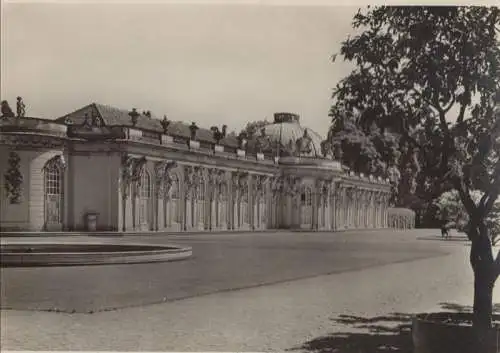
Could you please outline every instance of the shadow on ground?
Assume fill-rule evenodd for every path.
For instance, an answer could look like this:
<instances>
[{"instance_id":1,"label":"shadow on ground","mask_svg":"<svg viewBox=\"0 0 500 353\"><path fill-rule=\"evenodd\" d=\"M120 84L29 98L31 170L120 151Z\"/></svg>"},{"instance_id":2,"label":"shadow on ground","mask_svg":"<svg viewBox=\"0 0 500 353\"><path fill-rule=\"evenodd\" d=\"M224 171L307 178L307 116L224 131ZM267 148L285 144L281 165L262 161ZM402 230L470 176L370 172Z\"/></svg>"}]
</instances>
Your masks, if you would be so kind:
<instances>
[{"instance_id":1,"label":"shadow on ground","mask_svg":"<svg viewBox=\"0 0 500 353\"><path fill-rule=\"evenodd\" d=\"M452 236L448 238L444 238L440 236L424 236L420 237L417 237L418 240L426 240L448 242L460 242L469 243L469 241L467 237L463 236Z\"/></svg>"},{"instance_id":2,"label":"shadow on ground","mask_svg":"<svg viewBox=\"0 0 500 353\"><path fill-rule=\"evenodd\" d=\"M305 351L321 353L383 353L388 352L411 353L413 349L411 337L411 315L398 313L394 313L386 316L380 316L368 318L359 316L341 315L332 321L337 325L343 326L349 332L340 332L314 339L305 343L302 346L290 349L289 351Z\"/></svg>"},{"instance_id":3,"label":"shadow on ground","mask_svg":"<svg viewBox=\"0 0 500 353\"><path fill-rule=\"evenodd\" d=\"M444 302L446 303L440 303L441 308L445 311L454 312L472 312L474 307L466 305L461 305L454 303L448 303ZM493 306L493 314L497 314L500 315L500 303L494 303Z\"/></svg>"},{"instance_id":4,"label":"shadow on ground","mask_svg":"<svg viewBox=\"0 0 500 353\"><path fill-rule=\"evenodd\" d=\"M287 351L301 351L319 353L385 353L389 352L408 353L413 353L413 348L411 332L411 324L412 314L395 313L384 316L366 317L346 315L342 315L332 320L339 331L326 336L316 338L305 343L301 346L290 349ZM468 312L472 311L472 307L451 303L440 303L442 311L449 312ZM494 312L500 313L500 303L494 304Z\"/></svg>"}]
</instances>

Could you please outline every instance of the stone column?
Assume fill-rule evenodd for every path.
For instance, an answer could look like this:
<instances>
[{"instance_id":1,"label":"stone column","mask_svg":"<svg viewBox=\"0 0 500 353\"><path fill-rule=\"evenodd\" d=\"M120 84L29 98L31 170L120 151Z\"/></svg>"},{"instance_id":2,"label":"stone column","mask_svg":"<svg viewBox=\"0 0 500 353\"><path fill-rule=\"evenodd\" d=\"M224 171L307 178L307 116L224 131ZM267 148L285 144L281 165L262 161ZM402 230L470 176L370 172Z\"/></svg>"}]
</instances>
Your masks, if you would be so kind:
<instances>
[{"instance_id":1,"label":"stone column","mask_svg":"<svg viewBox=\"0 0 500 353\"><path fill-rule=\"evenodd\" d=\"M341 185L339 189L338 196L338 212L337 225L338 223L337 229L345 229L346 224L345 222L346 204L346 190L344 185Z\"/></svg>"},{"instance_id":2,"label":"stone column","mask_svg":"<svg viewBox=\"0 0 500 353\"><path fill-rule=\"evenodd\" d=\"M302 184L302 180L299 178L292 178L291 199L291 224L293 228L300 228L301 211L300 208L300 199L299 195L301 194Z\"/></svg>"},{"instance_id":3,"label":"stone column","mask_svg":"<svg viewBox=\"0 0 500 353\"><path fill-rule=\"evenodd\" d=\"M321 225L321 208L323 207L322 202L322 198L321 191L323 187L323 180L319 179L316 182L313 194L313 221L312 219L313 226L312 224L313 229L318 230L320 229Z\"/></svg>"},{"instance_id":4,"label":"stone column","mask_svg":"<svg viewBox=\"0 0 500 353\"><path fill-rule=\"evenodd\" d=\"M353 206L354 201L353 194L353 189L352 187L348 187L346 191L347 199L346 198L347 208L347 224L346 224L348 229L352 229L353 227L353 213L354 209Z\"/></svg>"},{"instance_id":5,"label":"stone column","mask_svg":"<svg viewBox=\"0 0 500 353\"><path fill-rule=\"evenodd\" d=\"M344 202L343 200L344 208L343 207L344 213L343 218L344 224L344 228L347 229L349 228L350 218L350 209L351 205L350 194L350 188L346 187L344 191Z\"/></svg>"},{"instance_id":6,"label":"stone column","mask_svg":"<svg viewBox=\"0 0 500 353\"><path fill-rule=\"evenodd\" d=\"M334 189L335 185L333 181L329 180L328 182L327 180L327 193L325 196L327 207L325 213L325 228L328 230L333 230L334 228L332 224L333 214L335 208L334 204L335 205L333 197L334 197Z\"/></svg>"},{"instance_id":7,"label":"stone column","mask_svg":"<svg viewBox=\"0 0 500 353\"><path fill-rule=\"evenodd\" d=\"M230 204L231 214L230 221L232 231L233 230L238 229L239 220L239 210L238 206L239 194L239 178L237 173L233 172L232 174L231 183L231 196L230 200L231 200Z\"/></svg>"},{"instance_id":8,"label":"stone column","mask_svg":"<svg viewBox=\"0 0 500 353\"><path fill-rule=\"evenodd\" d=\"M370 203L371 201L370 196L371 190L366 190L365 195L365 228L369 229L370 227L371 229L369 220L370 218Z\"/></svg>"},{"instance_id":9,"label":"stone column","mask_svg":"<svg viewBox=\"0 0 500 353\"><path fill-rule=\"evenodd\" d=\"M276 229L280 227L279 213L280 213L282 205L281 204L279 195L280 195L282 187L282 177L273 177L271 184L271 201L269 205L269 208L271 212L271 227Z\"/></svg>"},{"instance_id":10,"label":"stone column","mask_svg":"<svg viewBox=\"0 0 500 353\"><path fill-rule=\"evenodd\" d=\"M369 217L369 227L371 228L375 228L375 221L374 223L375 218L375 214L374 210L375 204L374 206L375 198L375 193L376 192L372 191L370 193L369 210L370 208Z\"/></svg>"},{"instance_id":11,"label":"stone column","mask_svg":"<svg viewBox=\"0 0 500 353\"><path fill-rule=\"evenodd\" d=\"M217 198L217 191L218 187L217 178L217 170L211 168L207 170L208 183L207 187L208 205L208 219L206 223L208 223L208 228L210 231L217 228L216 216L217 217L216 207L218 207L216 200Z\"/></svg>"},{"instance_id":12,"label":"stone column","mask_svg":"<svg viewBox=\"0 0 500 353\"><path fill-rule=\"evenodd\" d=\"M340 212L342 207L341 200L341 193L342 189L340 183L335 183L334 186L333 201L334 208L332 225L332 229L336 231L340 229L341 223L341 214Z\"/></svg>"},{"instance_id":13,"label":"stone column","mask_svg":"<svg viewBox=\"0 0 500 353\"><path fill-rule=\"evenodd\" d=\"M360 227L364 229L366 228L366 189L363 188L362 190L361 197L361 212L360 223Z\"/></svg>"}]
</instances>

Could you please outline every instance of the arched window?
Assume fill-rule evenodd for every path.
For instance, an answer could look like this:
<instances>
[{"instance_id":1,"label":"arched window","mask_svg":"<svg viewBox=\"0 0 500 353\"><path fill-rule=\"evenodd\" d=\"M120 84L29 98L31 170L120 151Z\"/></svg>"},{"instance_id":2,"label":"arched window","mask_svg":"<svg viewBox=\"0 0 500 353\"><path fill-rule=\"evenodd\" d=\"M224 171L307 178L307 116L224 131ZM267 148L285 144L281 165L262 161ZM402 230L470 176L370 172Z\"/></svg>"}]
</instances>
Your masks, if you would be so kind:
<instances>
[{"instance_id":1,"label":"arched window","mask_svg":"<svg viewBox=\"0 0 500 353\"><path fill-rule=\"evenodd\" d=\"M218 196L217 217L217 227L225 227L227 222L227 216L226 218L227 208L227 195L226 184L225 186L223 182L219 183L217 188Z\"/></svg>"},{"instance_id":2,"label":"arched window","mask_svg":"<svg viewBox=\"0 0 500 353\"><path fill-rule=\"evenodd\" d=\"M248 184L245 183L242 187L241 190L240 200L241 202L241 219L243 224L249 224L250 222L250 213L248 208L249 198L249 193Z\"/></svg>"},{"instance_id":3,"label":"arched window","mask_svg":"<svg viewBox=\"0 0 500 353\"><path fill-rule=\"evenodd\" d=\"M151 179L149 173L146 171L144 171L141 176L140 185L139 197L142 198L150 198L151 196Z\"/></svg>"},{"instance_id":4,"label":"arched window","mask_svg":"<svg viewBox=\"0 0 500 353\"><path fill-rule=\"evenodd\" d=\"M180 199L180 190L179 179L177 175L175 174L174 173L171 177L171 183L170 198L173 199L177 200Z\"/></svg>"},{"instance_id":5,"label":"arched window","mask_svg":"<svg viewBox=\"0 0 500 353\"><path fill-rule=\"evenodd\" d=\"M140 184L138 192L139 202L138 201L139 207L139 222L141 225L145 225L149 224L149 208L150 200L152 192L151 187L151 178L149 173L145 169L140 177Z\"/></svg>"},{"instance_id":6,"label":"arched window","mask_svg":"<svg viewBox=\"0 0 500 353\"><path fill-rule=\"evenodd\" d=\"M263 190L259 197L258 210L259 227L262 227L267 228L267 204L268 198L267 185L262 185Z\"/></svg>"},{"instance_id":7,"label":"arched window","mask_svg":"<svg viewBox=\"0 0 500 353\"><path fill-rule=\"evenodd\" d=\"M312 223L312 190L310 186L304 186L302 191L301 200L301 223L307 225Z\"/></svg>"},{"instance_id":8,"label":"arched window","mask_svg":"<svg viewBox=\"0 0 500 353\"><path fill-rule=\"evenodd\" d=\"M203 177L201 177L198 184L197 188L196 201L196 205L197 221L199 225L204 223L204 221L205 195L206 191L205 180Z\"/></svg>"},{"instance_id":9,"label":"arched window","mask_svg":"<svg viewBox=\"0 0 500 353\"><path fill-rule=\"evenodd\" d=\"M55 226L62 225L63 205L63 192L64 188L63 179L63 166L60 155L48 161L44 168L44 188L45 210L45 221L46 225L53 225Z\"/></svg>"},{"instance_id":10,"label":"arched window","mask_svg":"<svg viewBox=\"0 0 500 353\"><path fill-rule=\"evenodd\" d=\"M170 211L170 223L174 222L181 223L180 202L180 186L179 179L177 174L172 174L171 178L170 201L171 208Z\"/></svg>"}]
</instances>

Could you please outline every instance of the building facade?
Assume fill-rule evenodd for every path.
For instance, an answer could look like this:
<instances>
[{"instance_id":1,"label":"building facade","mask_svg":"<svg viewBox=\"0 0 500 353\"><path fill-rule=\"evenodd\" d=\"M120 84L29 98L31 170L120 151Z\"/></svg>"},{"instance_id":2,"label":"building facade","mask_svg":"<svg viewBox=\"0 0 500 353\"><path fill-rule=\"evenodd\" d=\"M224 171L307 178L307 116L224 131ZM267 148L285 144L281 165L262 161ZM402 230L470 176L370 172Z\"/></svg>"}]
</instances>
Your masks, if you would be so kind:
<instances>
[{"instance_id":1,"label":"building facade","mask_svg":"<svg viewBox=\"0 0 500 353\"><path fill-rule=\"evenodd\" d=\"M387 180L350 173L333 157L322 151L321 137L309 129L301 127L298 115L283 113L275 114L274 122L264 126L252 135L227 135L225 126L205 129L196 125L157 119L148 112L129 111L93 103L56 120L28 118L21 114L5 114L0 120L0 173L4 184L0 192L0 226L2 231L159 231L195 231L293 229L314 230L335 230L389 227L388 213L390 186Z\"/></svg>"}]
</instances>

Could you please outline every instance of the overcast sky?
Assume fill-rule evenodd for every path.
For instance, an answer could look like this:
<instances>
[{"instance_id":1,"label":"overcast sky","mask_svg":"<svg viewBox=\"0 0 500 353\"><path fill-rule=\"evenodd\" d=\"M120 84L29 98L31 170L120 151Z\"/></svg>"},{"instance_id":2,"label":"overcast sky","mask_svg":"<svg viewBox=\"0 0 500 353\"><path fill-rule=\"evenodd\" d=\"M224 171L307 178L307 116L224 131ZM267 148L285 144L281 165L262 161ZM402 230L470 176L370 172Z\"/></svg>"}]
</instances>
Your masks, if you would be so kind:
<instances>
[{"instance_id":1,"label":"overcast sky","mask_svg":"<svg viewBox=\"0 0 500 353\"><path fill-rule=\"evenodd\" d=\"M86 3L75 1L68 3L57 2L31 3L10 0L3 3L1 50L1 99L7 99L14 109L16 96L22 96L27 106L27 115L54 119L95 101L125 109L151 110L157 116L168 115L171 120L195 121L200 125L209 127L215 124L227 124L230 130L239 130L250 120L272 119L273 112L286 111L301 114L301 123L325 136L330 120L328 116L332 89L350 70L350 65L339 58L332 64L331 55L339 51L341 42L352 32L351 21L359 6L292 6L172 4L162 3L100 2Z\"/></svg>"},{"instance_id":2,"label":"overcast sky","mask_svg":"<svg viewBox=\"0 0 500 353\"><path fill-rule=\"evenodd\" d=\"M349 66L340 60L333 64L329 57L339 50L340 42L349 36L351 20L358 7L309 7L238 5L118 4L6 3L3 8L2 25L1 96L15 108L15 96L22 96L27 106L27 115L48 118L58 117L92 102L97 102L127 109L150 110L158 116L168 115L171 120L197 121L199 125L227 124L231 130L239 130L248 121L272 118L273 112L286 111L300 114L302 123L325 136L329 123L328 113L332 88L347 72Z\"/></svg>"}]
</instances>

